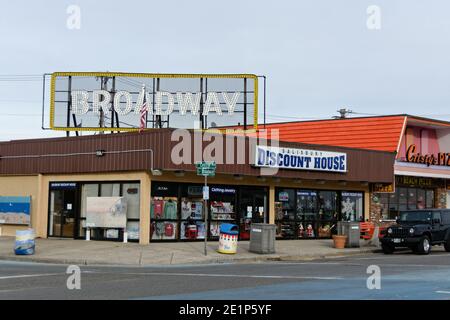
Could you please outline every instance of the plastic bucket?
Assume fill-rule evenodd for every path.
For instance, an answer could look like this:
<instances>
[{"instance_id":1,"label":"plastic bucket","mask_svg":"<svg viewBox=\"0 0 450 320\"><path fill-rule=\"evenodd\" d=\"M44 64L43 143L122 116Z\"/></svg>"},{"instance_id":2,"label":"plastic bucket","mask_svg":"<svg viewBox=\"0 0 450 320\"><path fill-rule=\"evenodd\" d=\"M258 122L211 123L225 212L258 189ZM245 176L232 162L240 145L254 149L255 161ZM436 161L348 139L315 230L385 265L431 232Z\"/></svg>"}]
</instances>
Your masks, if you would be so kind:
<instances>
[{"instance_id":1,"label":"plastic bucket","mask_svg":"<svg viewBox=\"0 0 450 320\"><path fill-rule=\"evenodd\" d=\"M15 242L14 251L16 255L33 255L35 252L35 232L32 228L27 230L17 230L16 233L16 238Z\"/></svg>"},{"instance_id":2,"label":"plastic bucket","mask_svg":"<svg viewBox=\"0 0 450 320\"><path fill-rule=\"evenodd\" d=\"M237 225L229 224L222 224L220 230L219 246L218 251L219 253L228 254L234 254L237 252L238 238L238 227Z\"/></svg>"}]
</instances>

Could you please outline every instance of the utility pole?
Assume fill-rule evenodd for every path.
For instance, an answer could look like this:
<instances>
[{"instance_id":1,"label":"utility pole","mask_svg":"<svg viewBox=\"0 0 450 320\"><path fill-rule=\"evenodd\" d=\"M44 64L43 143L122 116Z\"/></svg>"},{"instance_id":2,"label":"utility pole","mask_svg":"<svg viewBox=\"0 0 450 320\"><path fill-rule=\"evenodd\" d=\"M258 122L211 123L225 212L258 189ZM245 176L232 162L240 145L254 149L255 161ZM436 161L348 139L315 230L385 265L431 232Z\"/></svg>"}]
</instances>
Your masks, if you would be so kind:
<instances>
[{"instance_id":1,"label":"utility pole","mask_svg":"<svg viewBox=\"0 0 450 320\"><path fill-rule=\"evenodd\" d=\"M353 113L353 111L349 109L343 108L340 109L336 111L341 115L339 116L335 116L332 118L339 119L344 119L348 117L346 116L350 114Z\"/></svg>"}]
</instances>

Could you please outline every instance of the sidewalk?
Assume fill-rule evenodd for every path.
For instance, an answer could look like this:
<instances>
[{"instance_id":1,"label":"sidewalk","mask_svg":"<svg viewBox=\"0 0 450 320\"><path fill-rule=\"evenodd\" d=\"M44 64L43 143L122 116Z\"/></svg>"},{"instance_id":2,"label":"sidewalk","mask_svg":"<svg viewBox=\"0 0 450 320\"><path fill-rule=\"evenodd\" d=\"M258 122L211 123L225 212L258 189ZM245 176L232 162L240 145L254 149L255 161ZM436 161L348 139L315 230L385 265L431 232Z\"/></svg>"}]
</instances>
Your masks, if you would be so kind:
<instances>
[{"instance_id":1,"label":"sidewalk","mask_svg":"<svg viewBox=\"0 0 450 320\"><path fill-rule=\"evenodd\" d=\"M276 254L261 255L249 252L249 241L239 242L238 254L230 255L217 253L218 242L208 242L208 255L204 256L204 242L153 243L144 246L134 243L122 243L103 241L93 241L58 239L36 239L36 255L28 256L16 256L13 251L15 237L0 237L0 260L7 260L86 265L119 265L152 266L193 264L251 262L278 260L308 260L372 252L377 249L373 247L352 248L339 250L333 248L332 240L298 240L276 241Z\"/></svg>"}]
</instances>

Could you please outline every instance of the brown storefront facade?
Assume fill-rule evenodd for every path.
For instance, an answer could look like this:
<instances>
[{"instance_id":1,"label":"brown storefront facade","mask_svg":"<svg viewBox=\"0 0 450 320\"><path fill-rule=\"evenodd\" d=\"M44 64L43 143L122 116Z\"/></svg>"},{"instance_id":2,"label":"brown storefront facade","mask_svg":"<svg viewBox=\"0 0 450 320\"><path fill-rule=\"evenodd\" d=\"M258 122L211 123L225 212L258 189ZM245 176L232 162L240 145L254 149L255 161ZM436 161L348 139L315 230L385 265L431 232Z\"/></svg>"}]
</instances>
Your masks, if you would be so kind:
<instances>
[{"instance_id":1,"label":"brown storefront facade","mask_svg":"<svg viewBox=\"0 0 450 320\"><path fill-rule=\"evenodd\" d=\"M369 217L370 191L372 184L388 184L394 181L394 153L338 147L279 142L279 147L288 152L299 150L321 153L340 153L346 155L346 170L341 172L288 169L280 168L275 174L266 175L255 164L255 146L265 144L271 145L271 141L260 141L244 136L235 136L230 140L218 134L205 134L189 131L192 140L183 141L186 148L179 155L179 130L162 129L148 132L0 142L0 197L31 197L31 205L29 225L2 224L3 235L13 235L16 230L32 226L39 237L85 238L86 234L86 210L88 198L119 197L128 203L126 228L89 228L91 239L123 240L124 233L129 240L147 244L152 241L180 241L199 240L204 238L217 239L220 224L225 222L238 224L240 240L248 239L249 224L256 222L277 223L277 237L285 239L314 238L330 238L338 220L366 221ZM194 163L201 160L201 155L217 162L216 176L209 178L210 198L206 204L208 209L208 223L204 224L202 193L203 178L197 175ZM209 152L213 143L217 148L215 152ZM184 164L172 159L183 158Z\"/></svg>"}]
</instances>

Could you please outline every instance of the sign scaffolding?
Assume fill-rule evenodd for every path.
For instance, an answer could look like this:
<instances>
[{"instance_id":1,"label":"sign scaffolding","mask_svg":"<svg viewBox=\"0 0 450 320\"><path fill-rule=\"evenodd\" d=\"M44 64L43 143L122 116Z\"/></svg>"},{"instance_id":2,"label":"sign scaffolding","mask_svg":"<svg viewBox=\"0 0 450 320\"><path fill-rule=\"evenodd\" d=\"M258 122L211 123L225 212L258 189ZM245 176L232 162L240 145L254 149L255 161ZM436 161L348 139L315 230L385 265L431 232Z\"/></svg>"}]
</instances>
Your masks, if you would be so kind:
<instances>
[{"instance_id":1,"label":"sign scaffolding","mask_svg":"<svg viewBox=\"0 0 450 320\"><path fill-rule=\"evenodd\" d=\"M51 74L50 97L50 129L65 131L112 131L137 131L144 129L170 128L207 129L234 126L243 126L244 130L257 129L258 119L258 76L250 74L152 74L96 72L58 72ZM145 120L142 127L143 115Z\"/></svg>"}]
</instances>

